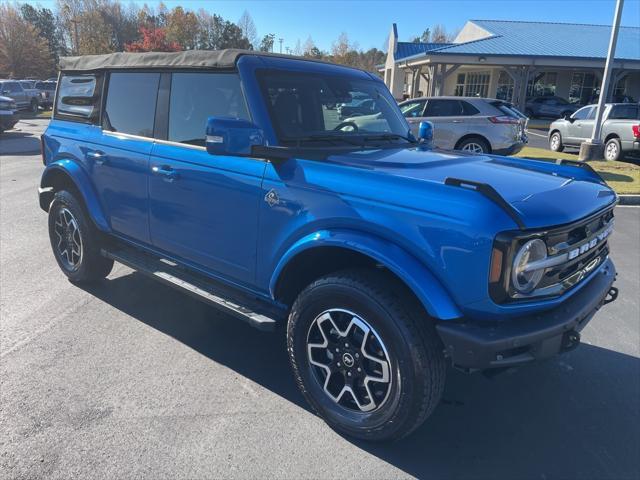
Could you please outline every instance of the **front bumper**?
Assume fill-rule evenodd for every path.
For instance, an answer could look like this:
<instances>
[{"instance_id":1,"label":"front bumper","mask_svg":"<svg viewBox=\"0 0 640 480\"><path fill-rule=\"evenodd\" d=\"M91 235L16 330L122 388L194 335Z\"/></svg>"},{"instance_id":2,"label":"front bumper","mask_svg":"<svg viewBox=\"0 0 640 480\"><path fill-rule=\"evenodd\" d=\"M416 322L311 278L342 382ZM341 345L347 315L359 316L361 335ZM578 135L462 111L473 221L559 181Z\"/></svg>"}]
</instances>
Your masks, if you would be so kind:
<instances>
[{"instance_id":1,"label":"front bumper","mask_svg":"<svg viewBox=\"0 0 640 480\"><path fill-rule=\"evenodd\" d=\"M19 121L20 117L18 113L10 110L6 111L2 110L4 111L0 111L0 125L3 130L8 130L14 127L15 124Z\"/></svg>"},{"instance_id":2,"label":"front bumper","mask_svg":"<svg viewBox=\"0 0 640 480\"><path fill-rule=\"evenodd\" d=\"M593 278L569 299L554 309L518 318L497 322L482 322L467 320L449 322L443 321L437 324L436 328L445 346L445 355L452 360L453 365L468 370L480 370L492 368L511 367L537 361L574 348L579 342L579 333L603 304L613 301L617 296L617 289L612 287L616 276L615 265L608 258Z\"/></svg>"}]
</instances>

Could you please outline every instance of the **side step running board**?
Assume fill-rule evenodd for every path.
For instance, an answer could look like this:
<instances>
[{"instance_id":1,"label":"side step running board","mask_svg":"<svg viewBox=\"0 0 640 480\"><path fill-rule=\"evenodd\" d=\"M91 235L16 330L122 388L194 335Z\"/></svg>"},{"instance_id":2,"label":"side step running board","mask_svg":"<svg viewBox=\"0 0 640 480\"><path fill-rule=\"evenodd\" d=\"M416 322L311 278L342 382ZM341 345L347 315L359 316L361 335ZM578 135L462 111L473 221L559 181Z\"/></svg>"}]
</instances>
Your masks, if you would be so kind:
<instances>
[{"instance_id":1,"label":"side step running board","mask_svg":"<svg viewBox=\"0 0 640 480\"><path fill-rule=\"evenodd\" d=\"M243 320L260 330L269 331L274 330L277 324L277 319L287 313L256 298L249 298L242 300L235 299L238 295L233 295L230 287L216 283L201 275L191 272L169 260L153 256L133 249L125 247L107 250L102 248L101 254L165 284L178 289L194 297L207 303L220 310Z\"/></svg>"}]
</instances>

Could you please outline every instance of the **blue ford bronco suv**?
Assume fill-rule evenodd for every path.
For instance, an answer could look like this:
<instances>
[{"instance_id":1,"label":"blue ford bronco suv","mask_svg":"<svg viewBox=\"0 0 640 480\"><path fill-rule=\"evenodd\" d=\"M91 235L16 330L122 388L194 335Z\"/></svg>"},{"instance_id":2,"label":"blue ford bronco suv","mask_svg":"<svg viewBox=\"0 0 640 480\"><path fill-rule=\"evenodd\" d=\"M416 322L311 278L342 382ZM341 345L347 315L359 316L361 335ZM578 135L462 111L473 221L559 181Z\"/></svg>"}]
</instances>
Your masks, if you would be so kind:
<instances>
[{"instance_id":1,"label":"blue ford bronco suv","mask_svg":"<svg viewBox=\"0 0 640 480\"><path fill-rule=\"evenodd\" d=\"M215 52L123 53L62 59L53 117L42 139L44 169L39 190L40 207L47 212L51 247L61 269L72 282L98 281L110 273L114 260L196 297L260 329L286 331L288 352L297 384L311 406L332 427L350 436L373 440L399 439L414 430L433 412L442 395L447 364L469 372L518 366L575 348L581 330L601 306L616 299L615 270L607 249L617 195L586 164L558 163L431 149L429 124L423 124L417 140L382 80L369 73L352 68L291 57L234 50ZM378 118L365 129L342 117L337 106L355 99L371 99Z\"/></svg>"}]
</instances>

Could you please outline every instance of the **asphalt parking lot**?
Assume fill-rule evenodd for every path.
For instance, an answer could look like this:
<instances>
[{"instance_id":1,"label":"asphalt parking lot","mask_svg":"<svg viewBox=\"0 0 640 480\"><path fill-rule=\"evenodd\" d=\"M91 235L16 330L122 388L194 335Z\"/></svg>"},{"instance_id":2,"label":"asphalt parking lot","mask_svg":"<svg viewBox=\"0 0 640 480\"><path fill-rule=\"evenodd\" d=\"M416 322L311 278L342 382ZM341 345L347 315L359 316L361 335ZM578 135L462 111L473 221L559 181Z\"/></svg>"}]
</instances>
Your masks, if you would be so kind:
<instances>
[{"instance_id":1,"label":"asphalt parking lot","mask_svg":"<svg viewBox=\"0 0 640 480\"><path fill-rule=\"evenodd\" d=\"M412 436L396 444L368 444L339 436L308 410L291 377L282 336L257 331L184 295L119 266L100 284L82 289L68 282L58 268L49 250L45 213L38 208L36 190L42 169L37 136L47 123L41 119L18 123L19 130L0 137L0 478L372 478L639 479L640 469L640 207L617 207L616 232L611 240L613 258L619 270L620 299L601 310L583 332L583 346L547 362L489 378L450 370L443 402L428 421Z\"/></svg>"}]
</instances>

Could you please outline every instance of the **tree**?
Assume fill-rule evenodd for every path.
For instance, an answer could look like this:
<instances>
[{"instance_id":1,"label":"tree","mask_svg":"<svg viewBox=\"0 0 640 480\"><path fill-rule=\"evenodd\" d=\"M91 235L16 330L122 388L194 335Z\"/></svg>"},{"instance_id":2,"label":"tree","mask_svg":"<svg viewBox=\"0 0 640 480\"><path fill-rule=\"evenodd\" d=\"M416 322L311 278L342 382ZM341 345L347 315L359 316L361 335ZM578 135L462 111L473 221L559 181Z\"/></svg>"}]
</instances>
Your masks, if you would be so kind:
<instances>
[{"instance_id":1,"label":"tree","mask_svg":"<svg viewBox=\"0 0 640 480\"><path fill-rule=\"evenodd\" d=\"M186 11L181 7L177 6L166 14L166 38L169 43L174 42L181 46L184 50L195 49L198 43L199 31L198 33L199 24L197 16L191 11Z\"/></svg>"},{"instance_id":2,"label":"tree","mask_svg":"<svg viewBox=\"0 0 640 480\"><path fill-rule=\"evenodd\" d=\"M434 26L432 35L431 36L431 41L434 43L449 43L454 39L453 35L447 33L445 28L442 24L438 24Z\"/></svg>"},{"instance_id":3,"label":"tree","mask_svg":"<svg viewBox=\"0 0 640 480\"><path fill-rule=\"evenodd\" d=\"M308 37L304 44L302 48L303 50L303 55L308 57L314 48L316 47L314 42L311 36L308 36Z\"/></svg>"},{"instance_id":4,"label":"tree","mask_svg":"<svg viewBox=\"0 0 640 480\"><path fill-rule=\"evenodd\" d=\"M155 51L162 52L181 51L181 46L176 42L171 42L166 39L166 28L162 27L157 28L141 26L140 31L141 39L139 40L125 45L125 50L129 52L144 52Z\"/></svg>"},{"instance_id":5,"label":"tree","mask_svg":"<svg viewBox=\"0 0 640 480\"><path fill-rule=\"evenodd\" d=\"M348 36L346 32L342 32L336 41L332 44L332 55L339 58L341 57L345 57L347 53L351 48L349 41Z\"/></svg>"},{"instance_id":6,"label":"tree","mask_svg":"<svg viewBox=\"0 0 640 480\"><path fill-rule=\"evenodd\" d=\"M81 55L108 53L118 50L113 41L113 28L106 20L104 13L106 6L113 0L58 0L58 11L62 27L73 48L74 53Z\"/></svg>"},{"instance_id":7,"label":"tree","mask_svg":"<svg viewBox=\"0 0 640 480\"><path fill-rule=\"evenodd\" d=\"M303 51L300 39L297 39L296 45L292 53L296 56L301 56L303 55Z\"/></svg>"},{"instance_id":8,"label":"tree","mask_svg":"<svg viewBox=\"0 0 640 480\"><path fill-rule=\"evenodd\" d=\"M20 9L23 19L32 25L38 33L39 37L43 39L47 42L49 49L49 54L53 62L57 64L59 56L67 54L62 33L59 28L56 18L51 10L42 7L38 8L28 4L22 4Z\"/></svg>"},{"instance_id":9,"label":"tree","mask_svg":"<svg viewBox=\"0 0 640 480\"><path fill-rule=\"evenodd\" d=\"M34 26L21 17L17 9L8 3L0 5L0 76L6 76L14 78L22 78L30 76L41 76L48 75L53 69L53 63L47 41L42 38Z\"/></svg>"},{"instance_id":10,"label":"tree","mask_svg":"<svg viewBox=\"0 0 640 480\"><path fill-rule=\"evenodd\" d=\"M260 44L259 50L263 52L273 52L273 48L275 40L275 34L271 33L264 36Z\"/></svg>"},{"instance_id":11,"label":"tree","mask_svg":"<svg viewBox=\"0 0 640 480\"><path fill-rule=\"evenodd\" d=\"M240 29L243 35L248 41L251 46L250 48L252 49L256 47L258 42L257 30L254 22L250 14L245 10L238 21L237 25Z\"/></svg>"},{"instance_id":12,"label":"tree","mask_svg":"<svg viewBox=\"0 0 640 480\"><path fill-rule=\"evenodd\" d=\"M429 28L428 28L419 36L417 36L413 39L413 43L429 43L431 40L431 32Z\"/></svg>"},{"instance_id":13,"label":"tree","mask_svg":"<svg viewBox=\"0 0 640 480\"><path fill-rule=\"evenodd\" d=\"M139 35L138 14L139 10L134 4L130 4L129 9L124 9L118 1L104 3L102 14L105 21L110 27L112 35L112 46L115 51L122 51L126 45L138 40Z\"/></svg>"}]
</instances>

